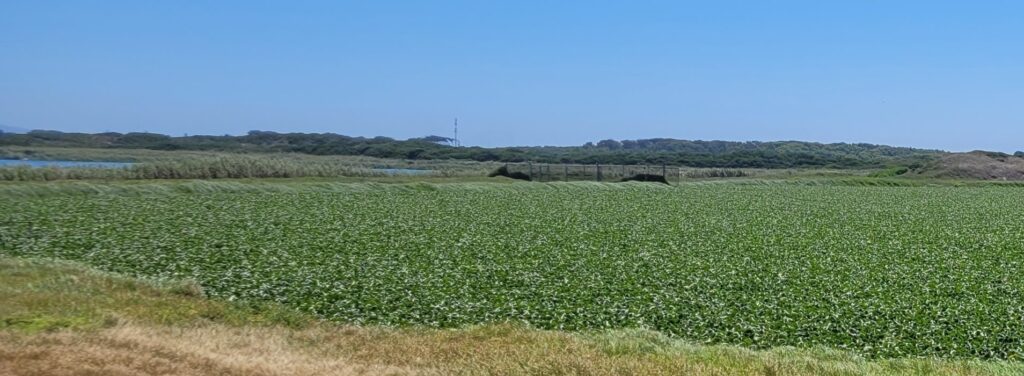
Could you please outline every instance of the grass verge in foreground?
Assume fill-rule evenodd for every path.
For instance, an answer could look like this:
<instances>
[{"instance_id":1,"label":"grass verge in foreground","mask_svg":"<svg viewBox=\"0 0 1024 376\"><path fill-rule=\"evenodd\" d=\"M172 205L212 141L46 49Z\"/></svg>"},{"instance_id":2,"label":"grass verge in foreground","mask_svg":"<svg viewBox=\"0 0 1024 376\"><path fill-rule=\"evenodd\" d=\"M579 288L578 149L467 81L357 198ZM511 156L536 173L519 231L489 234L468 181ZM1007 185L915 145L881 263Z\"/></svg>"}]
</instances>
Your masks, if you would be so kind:
<instances>
[{"instance_id":1,"label":"grass verge in foreground","mask_svg":"<svg viewBox=\"0 0 1024 376\"><path fill-rule=\"evenodd\" d=\"M731 346L698 346L647 331L625 330L578 333L543 331L516 325L502 324L448 330L409 328L357 327L326 322L276 305L249 305L206 299L195 284L140 281L102 273L71 263L0 258L0 374L7 375L156 375L160 374L279 375L308 375L557 374L820 375L1024 375L1024 364L998 361L951 361L927 359L870 360L836 350L782 348L765 351L753 351Z\"/></svg>"}]
</instances>

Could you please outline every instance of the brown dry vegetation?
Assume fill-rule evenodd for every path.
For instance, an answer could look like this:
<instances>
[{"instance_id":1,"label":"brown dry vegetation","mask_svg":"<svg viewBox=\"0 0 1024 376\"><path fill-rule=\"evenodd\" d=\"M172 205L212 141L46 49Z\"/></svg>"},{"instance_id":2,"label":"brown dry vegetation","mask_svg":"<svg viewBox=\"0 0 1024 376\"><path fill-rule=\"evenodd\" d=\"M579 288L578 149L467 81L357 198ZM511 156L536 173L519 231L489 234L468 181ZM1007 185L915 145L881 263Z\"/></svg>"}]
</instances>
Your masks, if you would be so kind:
<instances>
[{"instance_id":1,"label":"brown dry vegetation","mask_svg":"<svg viewBox=\"0 0 1024 376\"><path fill-rule=\"evenodd\" d=\"M998 153L976 151L968 153L954 153L944 155L938 160L920 172L920 176L935 178L995 180L1024 180L1024 158Z\"/></svg>"},{"instance_id":2,"label":"brown dry vegetation","mask_svg":"<svg viewBox=\"0 0 1024 376\"><path fill-rule=\"evenodd\" d=\"M357 327L324 322L274 305L245 305L204 299L196 286L188 283L160 283L133 280L95 272L73 264L0 258L0 375L427 375L446 374L491 375L625 375L642 374L733 375L924 375L935 374L968 375L1024 375L1024 365L1004 362L952 361L923 359L867 360L853 354L825 349L778 349L767 351L754 351L728 346L699 346L642 330L577 333L542 331L508 323L455 330L408 328Z\"/></svg>"}]
</instances>

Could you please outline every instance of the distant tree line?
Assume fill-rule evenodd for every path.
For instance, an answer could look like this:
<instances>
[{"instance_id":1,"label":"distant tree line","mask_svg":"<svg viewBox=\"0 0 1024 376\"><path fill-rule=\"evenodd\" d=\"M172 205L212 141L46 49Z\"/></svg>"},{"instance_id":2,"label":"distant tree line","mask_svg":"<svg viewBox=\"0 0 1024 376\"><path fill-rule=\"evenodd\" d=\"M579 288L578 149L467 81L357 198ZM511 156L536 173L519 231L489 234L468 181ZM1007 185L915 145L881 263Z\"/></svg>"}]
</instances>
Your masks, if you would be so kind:
<instances>
[{"instance_id":1,"label":"distant tree line","mask_svg":"<svg viewBox=\"0 0 1024 376\"><path fill-rule=\"evenodd\" d=\"M699 167L738 168L789 168L812 167L847 168L871 168L923 163L942 153L941 151L858 143L836 143L828 144L792 141L765 142L694 141L663 138L632 140L602 140L596 143L589 142L581 146L497 147L451 147L451 139L437 136L399 140L386 137L353 137L330 133L281 133L266 131L252 131L242 136L221 136L199 135L176 137L152 133L98 133L94 134L36 130L24 134L0 133L0 145L96 148L132 148L136 149L221 151L250 153L289 152L317 155L353 155L405 159L450 159L483 161L598 164L663 164Z\"/></svg>"}]
</instances>

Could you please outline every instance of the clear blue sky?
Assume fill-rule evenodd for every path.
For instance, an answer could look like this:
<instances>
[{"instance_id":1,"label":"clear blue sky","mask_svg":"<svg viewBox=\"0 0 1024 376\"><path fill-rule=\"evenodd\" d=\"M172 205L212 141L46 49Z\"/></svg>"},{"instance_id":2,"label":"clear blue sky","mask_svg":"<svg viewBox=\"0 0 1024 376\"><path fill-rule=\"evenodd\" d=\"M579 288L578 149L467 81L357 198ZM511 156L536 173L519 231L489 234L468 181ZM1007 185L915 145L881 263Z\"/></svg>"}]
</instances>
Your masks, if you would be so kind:
<instances>
[{"instance_id":1,"label":"clear blue sky","mask_svg":"<svg viewBox=\"0 0 1024 376\"><path fill-rule=\"evenodd\" d=\"M463 1L322 1L7 1L0 1L0 125L70 131L146 131L176 134L239 134L251 130L321 132L402 138L451 133L452 117L459 116L464 145L571 145L608 138L625 139L658 137L735 140L800 140L830 142L865 142L955 150L1024 150L1024 1L891 1L887 0L805 1Z\"/></svg>"}]
</instances>

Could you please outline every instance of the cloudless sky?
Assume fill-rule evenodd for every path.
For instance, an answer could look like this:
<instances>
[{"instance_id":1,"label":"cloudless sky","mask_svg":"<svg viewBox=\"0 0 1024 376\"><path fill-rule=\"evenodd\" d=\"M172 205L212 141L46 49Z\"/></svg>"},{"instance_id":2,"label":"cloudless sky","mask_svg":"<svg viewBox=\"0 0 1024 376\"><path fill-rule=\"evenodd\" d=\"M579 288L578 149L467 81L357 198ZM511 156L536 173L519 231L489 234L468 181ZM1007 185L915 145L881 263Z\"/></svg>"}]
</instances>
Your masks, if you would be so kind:
<instances>
[{"instance_id":1,"label":"cloudless sky","mask_svg":"<svg viewBox=\"0 0 1024 376\"><path fill-rule=\"evenodd\" d=\"M241 134L253 129L406 138L434 134L450 136L454 116L460 118L460 136L466 145L576 145L602 139L668 138L742 141L797 140L828 142L865 142L961 151L979 149L1007 151L1024 150L1024 1L809 0L805 1L344 1L89 1L1 0L0 5L0 124L18 128L72 131L146 131L173 134Z\"/></svg>"}]
</instances>

